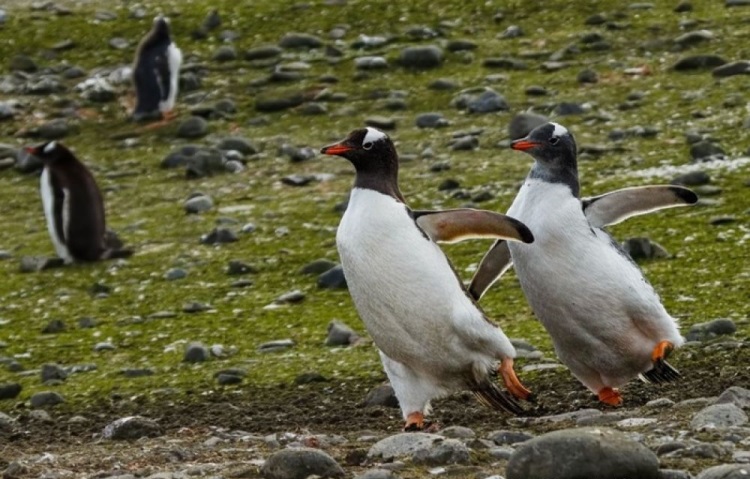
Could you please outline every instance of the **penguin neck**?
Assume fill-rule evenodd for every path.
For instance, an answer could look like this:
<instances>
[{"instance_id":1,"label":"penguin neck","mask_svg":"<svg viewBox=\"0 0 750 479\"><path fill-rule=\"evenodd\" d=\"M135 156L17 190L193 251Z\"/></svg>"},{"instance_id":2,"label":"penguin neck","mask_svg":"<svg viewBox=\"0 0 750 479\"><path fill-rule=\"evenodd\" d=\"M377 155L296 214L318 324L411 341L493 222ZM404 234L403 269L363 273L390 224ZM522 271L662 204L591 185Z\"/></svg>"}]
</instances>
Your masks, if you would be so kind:
<instances>
[{"instance_id":1,"label":"penguin neck","mask_svg":"<svg viewBox=\"0 0 750 479\"><path fill-rule=\"evenodd\" d=\"M529 179L538 179L545 182L552 183L559 183L568 186L575 198L580 198L580 185L578 177L577 165L566 165L561 167L553 168L546 166L540 166L537 160L529 173Z\"/></svg>"},{"instance_id":2,"label":"penguin neck","mask_svg":"<svg viewBox=\"0 0 750 479\"><path fill-rule=\"evenodd\" d=\"M404 198L399 189L398 184L398 166L390 168L373 170L365 168L357 168L354 186L356 188L370 189L392 197L405 204Z\"/></svg>"}]
</instances>

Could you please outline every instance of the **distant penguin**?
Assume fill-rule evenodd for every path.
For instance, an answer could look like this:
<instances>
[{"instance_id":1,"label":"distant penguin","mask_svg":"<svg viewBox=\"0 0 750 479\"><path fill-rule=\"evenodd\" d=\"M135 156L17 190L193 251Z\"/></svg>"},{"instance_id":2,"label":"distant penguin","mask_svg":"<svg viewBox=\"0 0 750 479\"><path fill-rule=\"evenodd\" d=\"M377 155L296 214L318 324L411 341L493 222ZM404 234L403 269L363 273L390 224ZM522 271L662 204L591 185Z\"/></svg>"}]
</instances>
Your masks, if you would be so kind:
<instances>
[{"instance_id":1,"label":"distant penguin","mask_svg":"<svg viewBox=\"0 0 750 479\"><path fill-rule=\"evenodd\" d=\"M519 381L513 370L514 347L501 329L489 320L470 297L436 241L452 242L471 237L491 237L524 242L534 241L531 232L521 223L507 216L481 210L413 211L407 206L398 186L398 156L393 143L387 135L373 128L354 130L343 142L323 148L321 153L344 157L355 166L356 177L347 208L338 228L336 242L351 296L355 306L380 352L382 362L399 402L407 430L423 429L431 400L457 390L470 390L483 404L515 413L522 411L513 397L527 399L530 393ZM499 373L510 395L499 388L491 378Z\"/></svg>"},{"instance_id":2,"label":"distant penguin","mask_svg":"<svg viewBox=\"0 0 750 479\"><path fill-rule=\"evenodd\" d=\"M57 254L67 265L76 261L88 262L107 259L130 257L133 250L125 249L113 233L107 231L105 223L105 214L102 196L91 172L63 145L55 140L35 147L28 147L27 151L40 159L44 166L40 180L40 192L49 233Z\"/></svg>"},{"instance_id":3,"label":"distant penguin","mask_svg":"<svg viewBox=\"0 0 750 479\"><path fill-rule=\"evenodd\" d=\"M608 405L617 406L623 402L618 388L636 376L658 383L675 380L680 375L666 360L667 354L684 343L675 320L667 313L658 295L637 266L602 227L635 215L662 208L695 203L697 196L686 188L671 186L623 189L595 198L580 200L575 139L566 128L556 123L548 123L536 128L526 137L512 142L512 148L530 154L536 161L507 213L526 223L534 231L535 243L518 249L514 243L496 243L483 260L471 287L473 297L479 297L490 283L512 262L525 295L536 316L550 334L558 357L580 381Z\"/></svg>"},{"instance_id":4,"label":"distant penguin","mask_svg":"<svg viewBox=\"0 0 750 479\"><path fill-rule=\"evenodd\" d=\"M182 52L171 39L170 34L169 20L162 16L157 16L154 20L153 27L141 41L136 52L133 76L136 95L136 105L131 118L136 121L167 119L172 118L179 85L179 72L182 61Z\"/></svg>"}]
</instances>

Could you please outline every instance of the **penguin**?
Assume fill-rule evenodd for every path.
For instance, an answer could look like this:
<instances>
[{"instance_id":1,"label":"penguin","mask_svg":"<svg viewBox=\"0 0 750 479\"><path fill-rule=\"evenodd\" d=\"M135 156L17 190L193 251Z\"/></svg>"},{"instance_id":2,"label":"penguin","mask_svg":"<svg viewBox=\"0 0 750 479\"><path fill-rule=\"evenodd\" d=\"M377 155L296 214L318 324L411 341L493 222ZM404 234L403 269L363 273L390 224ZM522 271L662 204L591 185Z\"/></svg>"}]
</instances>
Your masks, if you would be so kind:
<instances>
[{"instance_id":1,"label":"penguin","mask_svg":"<svg viewBox=\"0 0 750 479\"><path fill-rule=\"evenodd\" d=\"M171 39L170 34L169 19L160 15L155 18L151 29L141 41L137 49L133 70L133 79L136 95L136 104L132 116L134 121L161 119L168 120L174 117L173 109L178 92L179 71L182 61L182 52Z\"/></svg>"},{"instance_id":2,"label":"penguin","mask_svg":"<svg viewBox=\"0 0 750 479\"><path fill-rule=\"evenodd\" d=\"M661 186L620 190L593 198L581 200L577 166L575 138L565 127L556 123L547 123L534 129L524 138L512 141L511 148L531 154L535 162L507 213L523 222L534 231L535 243L520 248L514 243L496 243L482 262L488 265L479 281L474 283L473 297L479 297L493 279L488 270L500 273L512 262L525 295L536 316L551 336L557 355L577 379L607 405L620 406L623 401L619 388L637 376L649 382L660 383L678 379L679 373L665 360L670 352L684 343L675 319L668 314L656 292L638 267L603 228L632 216L662 208L695 203L698 197L689 189L673 186Z\"/></svg>"},{"instance_id":3,"label":"penguin","mask_svg":"<svg viewBox=\"0 0 750 479\"><path fill-rule=\"evenodd\" d=\"M57 254L67 265L77 261L89 262L107 259L128 257L132 255L132 250L123 248L121 243L114 234L106 229L104 207L101 193L91 172L75 157L71 151L58 141L51 141L38 146L25 148L29 153L39 158L44 164L40 179L40 192L48 230Z\"/></svg>"},{"instance_id":4,"label":"penguin","mask_svg":"<svg viewBox=\"0 0 750 479\"><path fill-rule=\"evenodd\" d=\"M489 320L468 294L437 242L454 242L469 238L484 237L531 243L534 236L524 224L510 217L482 210L460 209L441 211L414 211L408 207L398 185L398 155L392 140L382 131L369 127L352 131L344 141L322 148L322 154L342 156L353 164L356 174L348 205L337 230L336 243L353 303L379 351L384 368L398 399L407 431L424 429L431 400L457 390L469 390L485 405L516 414L523 412L515 398L528 399L531 393L519 381L513 369L514 347L500 328ZM501 390L492 379L498 373L501 377L508 392Z\"/></svg>"}]
</instances>

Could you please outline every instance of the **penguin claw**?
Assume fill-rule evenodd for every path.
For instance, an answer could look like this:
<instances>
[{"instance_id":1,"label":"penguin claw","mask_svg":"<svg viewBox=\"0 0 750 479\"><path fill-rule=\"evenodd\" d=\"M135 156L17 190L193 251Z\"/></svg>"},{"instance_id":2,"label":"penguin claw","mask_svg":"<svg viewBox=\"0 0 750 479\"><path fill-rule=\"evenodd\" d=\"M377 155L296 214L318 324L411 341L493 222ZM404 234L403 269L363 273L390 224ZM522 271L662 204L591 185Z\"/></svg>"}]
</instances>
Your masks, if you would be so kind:
<instances>
[{"instance_id":1,"label":"penguin claw","mask_svg":"<svg viewBox=\"0 0 750 479\"><path fill-rule=\"evenodd\" d=\"M610 406L617 407L622 405L623 401L622 397L618 390L609 387L605 387L598 392L598 400Z\"/></svg>"},{"instance_id":2,"label":"penguin claw","mask_svg":"<svg viewBox=\"0 0 750 479\"><path fill-rule=\"evenodd\" d=\"M422 431L425 427L424 415L420 412L413 412L407 415L406 422L403 428L404 432L411 432Z\"/></svg>"}]
</instances>

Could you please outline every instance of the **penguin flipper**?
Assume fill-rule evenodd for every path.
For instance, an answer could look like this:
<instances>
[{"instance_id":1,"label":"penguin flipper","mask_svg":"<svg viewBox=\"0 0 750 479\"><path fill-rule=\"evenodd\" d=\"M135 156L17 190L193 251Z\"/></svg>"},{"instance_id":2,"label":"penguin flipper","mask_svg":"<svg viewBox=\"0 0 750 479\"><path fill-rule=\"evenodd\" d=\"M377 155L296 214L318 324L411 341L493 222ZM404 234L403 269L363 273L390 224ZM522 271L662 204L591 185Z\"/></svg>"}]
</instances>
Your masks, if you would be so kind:
<instances>
[{"instance_id":1,"label":"penguin flipper","mask_svg":"<svg viewBox=\"0 0 750 479\"><path fill-rule=\"evenodd\" d=\"M520 221L505 215L488 211L468 208L437 211L414 211L412 215L417 224L433 241L450 243L472 238L492 238L510 240L531 243L534 239L530 230Z\"/></svg>"},{"instance_id":2,"label":"penguin flipper","mask_svg":"<svg viewBox=\"0 0 750 479\"><path fill-rule=\"evenodd\" d=\"M602 195L582 199L583 211L591 226L599 228L619 223L631 217L656 211L667 208L690 205L696 203L698 199L697 195L691 190L682 186L668 185L650 185L652 186L633 187L625 188L606 193Z\"/></svg>"},{"instance_id":3,"label":"penguin flipper","mask_svg":"<svg viewBox=\"0 0 750 479\"><path fill-rule=\"evenodd\" d=\"M488 288L502 276L512 265L512 261L508 244L505 240L498 240L494 244L487 252L482 259L477 270L474 275L469 286L468 291L474 300L479 301Z\"/></svg>"}]
</instances>

